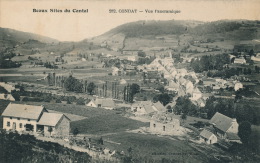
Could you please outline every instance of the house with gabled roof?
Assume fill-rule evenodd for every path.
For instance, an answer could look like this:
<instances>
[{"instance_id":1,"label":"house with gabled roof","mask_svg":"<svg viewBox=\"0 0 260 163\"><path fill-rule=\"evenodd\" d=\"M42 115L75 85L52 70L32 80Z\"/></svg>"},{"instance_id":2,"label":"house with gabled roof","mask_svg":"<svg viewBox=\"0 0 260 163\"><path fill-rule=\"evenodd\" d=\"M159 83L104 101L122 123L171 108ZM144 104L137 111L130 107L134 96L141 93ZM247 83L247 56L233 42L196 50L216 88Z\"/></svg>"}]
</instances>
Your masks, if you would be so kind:
<instances>
[{"instance_id":1,"label":"house with gabled roof","mask_svg":"<svg viewBox=\"0 0 260 163\"><path fill-rule=\"evenodd\" d=\"M44 136L69 136L70 128L70 119L66 116L64 114L54 113L44 112L41 118L37 124L37 131L43 132Z\"/></svg>"},{"instance_id":2,"label":"house with gabled roof","mask_svg":"<svg viewBox=\"0 0 260 163\"><path fill-rule=\"evenodd\" d=\"M116 106L116 105L113 99L109 98L95 98L97 99L93 99L86 105L88 106L98 108L102 108L111 110L115 108Z\"/></svg>"},{"instance_id":3,"label":"house with gabled roof","mask_svg":"<svg viewBox=\"0 0 260 163\"><path fill-rule=\"evenodd\" d=\"M9 104L2 114L3 120L3 129L21 132L31 132L35 134L40 131L43 135L52 136L67 137L69 136L70 124L70 119L65 116L64 114L54 113L50 113L46 110L44 106L37 106L33 105L19 104L9 103Z\"/></svg>"},{"instance_id":4,"label":"house with gabled roof","mask_svg":"<svg viewBox=\"0 0 260 163\"><path fill-rule=\"evenodd\" d=\"M208 144L212 144L217 143L217 136L213 133L212 132L207 130L208 129L203 129L203 130L200 134L200 139L204 141L204 142Z\"/></svg>"},{"instance_id":5,"label":"house with gabled roof","mask_svg":"<svg viewBox=\"0 0 260 163\"><path fill-rule=\"evenodd\" d=\"M158 101L157 103L153 103L152 101L136 101L136 102L132 104L131 109L132 112L136 115L142 115L149 114L155 112L166 112L166 110L164 106Z\"/></svg>"},{"instance_id":6,"label":"house with gabled roof","mask_svg":"<svg viewBox=\"0 0 260 163\"><path fill-rule=\"evenodd\" d=\"M216 112L214 116L211 119L209 123L212 125L215 130L216 133L219 137L224 139L227 138L227 133L232 133L237 134L238 132L238 128L239 124L237 122L235 118L231 118L222 114L218 112Z\"/></svg>"}]
</instances>

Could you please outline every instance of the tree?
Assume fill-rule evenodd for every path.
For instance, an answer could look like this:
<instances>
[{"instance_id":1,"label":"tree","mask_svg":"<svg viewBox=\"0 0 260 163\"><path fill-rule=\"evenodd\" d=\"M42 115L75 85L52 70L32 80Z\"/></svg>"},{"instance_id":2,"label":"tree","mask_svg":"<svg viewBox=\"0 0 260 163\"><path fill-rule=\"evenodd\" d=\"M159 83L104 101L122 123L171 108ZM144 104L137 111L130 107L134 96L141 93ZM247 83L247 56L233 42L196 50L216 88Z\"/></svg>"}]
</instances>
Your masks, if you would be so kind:
<instances>
[{"instance_id":1,"label":"tree","mask_svg":"<svg viewBox=\"0 0 260 163\"><path fill-rule=\"evenodd\" d=\"M78 133L79 135L79 131L77 127L75 129L74 127L73 134L75 137Z\"/></svg>"},{"instance_id":2,"label":"tree","mask_svg":"<svg viewBox=\"0 0 260 163\"><path fill-rule=\"evenodd\" d=\"M146 53L142 51L138 51L138 56L141 57L146 57Z\"/></svg>"},{"instance_id":3,"label":"tree","mask_svg":"<svg viewBox=\"0 0 260 163\"><path fill-rule=\"evenodd\" d=\"M64 85L66 90L69 91L74 91L74 88L76 80L74 77L73 78L71 74L65 81Z\"/></svg>"},{"instance_id":4,"label":"tree","mask_svg":"<svg viewBox=\"0 0 260 163\"><path fill-rule=\"evenodd\" d=\"M130 85L129 90L129 102L133 102L133 98L135 94L140 92L140 86L138 84L132 83L134 84Z\"/></svg>"},{"instance_id":5,"label":"tree","mask_svg":"<svg viewBox=\"0 0 260 163\"><path fill-rule=\"evenodd\" d=\"M184 112L181 116L182 122L184 123L187 118L187 114L185 113Z\"/></svg>"},{"instance_id":6,"label":"tree","mask_svg":"<svg viewBox=\"0 0 260 163\"><path fill-rule=\"evenodd\" d=\"M94 90L96 87L96 85L92 82L90 82L87 87L87 91L91 96L93 94Z\"/></svg>"},{"instance_id":7,"label":"tree","mask_svg":"<svg viewBox=\"0 0 260 163\"><path fill-rule=\"evenodd\" d=\"M85 105L85 101L81 96L77 101L77 103L75 104L80 105Z\"/></svg>"},{"instance_id":8,"label":"tree","mask_svg":"<svg viewBox=\"0 0 260 163\"><path fill-rule=\"evenodd\" d=\"M240 123L238 129L238 135L240 138L243 144L248 144L250 135L251 135L251 125L248 121L244 121Z\"/></svg>"},{"instance_id":9,"label":"tree","mask_svg":"<svg viewBox=\"0 0 260 163\"><path fill-rule=\"evenodd\" d=\"M102 136L98 141L98 142L100 145L104 145L104 140L103 142Z\"/></svg>"},{"instance_id":10,"label":"tree","mask_svg":"<svg viewBox=\"0 0 260 163\"><path fill-rule=\"evenodd\" d=\"M153 101L155 102L160 101L164 106L168 104L171 100L172 99L170 95L166 93L162 93L164 94L160 94L153 97Z\"/></svg>"},{"instance_id":11,"label":"tree","mask_svg":"<svg viewBox=\"0 0 260 163\"><path fill-rule=\"evenodd\" d=\"M167 112L172 113L172 108L169 104L166 109L167 109Z\"/></svg>"},{"instance_id":12,"label":"tree","mask_svg":"<svg viewBox=\"0 0 260 163\"><path fill-rule=\"evenodd\" d=\"M51 136L51 133L53 130L52 126L51 128L50 126L48 129L48 133L49 131Z\"/></svg>"}]
</instances>

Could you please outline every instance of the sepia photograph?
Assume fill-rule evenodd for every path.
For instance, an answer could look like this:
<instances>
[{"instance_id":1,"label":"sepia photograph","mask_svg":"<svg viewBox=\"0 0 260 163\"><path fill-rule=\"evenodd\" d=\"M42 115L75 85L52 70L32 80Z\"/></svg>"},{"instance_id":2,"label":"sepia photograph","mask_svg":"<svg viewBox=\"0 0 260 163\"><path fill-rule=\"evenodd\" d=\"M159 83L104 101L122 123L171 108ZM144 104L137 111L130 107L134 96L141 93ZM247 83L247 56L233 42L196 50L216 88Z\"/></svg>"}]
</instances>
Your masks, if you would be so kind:
<instances>
[{"instance_id":1,"label":"sepia photograph","mask_svg":"<svg viewBox=\"0 0 260 163\"><path fill-rule=\"evenodd\" d=\"M260 163L260 9L260 0L109 0L0 0L0 163L180 163Z\"/></svg>"}]
</instances>

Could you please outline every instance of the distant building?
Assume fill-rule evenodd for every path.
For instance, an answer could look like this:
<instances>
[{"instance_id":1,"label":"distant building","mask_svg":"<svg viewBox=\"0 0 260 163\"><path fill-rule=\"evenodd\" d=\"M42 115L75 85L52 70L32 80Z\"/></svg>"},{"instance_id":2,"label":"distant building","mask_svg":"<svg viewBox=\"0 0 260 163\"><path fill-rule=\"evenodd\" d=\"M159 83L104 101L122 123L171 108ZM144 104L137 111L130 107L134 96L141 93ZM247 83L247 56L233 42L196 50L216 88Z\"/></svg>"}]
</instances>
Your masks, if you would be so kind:
<instances>
[{"instance_id":1,"label":"distant building","mask_svg":"<svg viewBox=\"0 0 260 163\"><path fill-rule=\"evenodd\" d=\"M97 99L92 99L87 105L87 106L99 108L103 108L111 110L115 108L116 106L114 101L112 100L114 99L106 98L95 98Z\"/></svg>"},{"instance_id":2,"label":"distant building","mask_svg":"<svg viewBox=\"0 0 260 163\"><path fill-rule=\"evenodd\" d=\"M238 90L243 88L243 84L241 82L237 82L234 87L234 90L237 91L238 91Z\"/></svg>"},{"instance_id":3,"label":"distant building","mask_svg":"<svg viewBox=\"0 0 260 163\"><path fill-rule=\"evenodd\" d=\"M150 131L156 133L161 134L165 134L172 135L179 130L180 126L180 121L177 119L173 118L173 117L166 114L155 114L152 118L150 122Z\"/></svg>"},{"instance_id":4,"label":"distant building","mask_svg":"<svg viewBox=\"0 0 260 163\"><path fill-rule=\"evenodd\" d=\"M122 71L118 68L117 67L113 67L112 70L112 75L115 76L121 76L122 75Z\"/></svg>"},{"instance_id":5,"label":"distant building","mask_svg":"<svg viewBox=\"0 0 260 163\"><path fill-rule=\"evenodd\" d=\"M166 112L166 110L164 106L158 101L157 103L154 103L150 101L136 101L136 102L132 104L131 109L132 112L136 115L142 115L149 114L155 112Z\"/></svg>"},{"instance_id":6,"label":"distant building","mask_svg":"<svg viewBox=\"0 0 260 163\"><path fill-rule=\"evenodd\" d=\"M3 129L10 130L18 131L19 132L26 131L34 133L41 133L46 136L50 136L67 137L69 136L70 126L70 119L68 118L63 114L54 113L50 113L42 106L27 105L21 104L16 104L10 103L4 111L2 115L3 117Z\"/></svg>"},{"instance_id":7,"label":"distant building","mask_svg":"<svg viewBox=\"0 0 260 163\"><path fill-rule=\"evenodd\" d=\"M241 64L246 64L246 62L245 58L241 57L239 58L235 58L234 63Z\"/></svg>"}]
</instances>

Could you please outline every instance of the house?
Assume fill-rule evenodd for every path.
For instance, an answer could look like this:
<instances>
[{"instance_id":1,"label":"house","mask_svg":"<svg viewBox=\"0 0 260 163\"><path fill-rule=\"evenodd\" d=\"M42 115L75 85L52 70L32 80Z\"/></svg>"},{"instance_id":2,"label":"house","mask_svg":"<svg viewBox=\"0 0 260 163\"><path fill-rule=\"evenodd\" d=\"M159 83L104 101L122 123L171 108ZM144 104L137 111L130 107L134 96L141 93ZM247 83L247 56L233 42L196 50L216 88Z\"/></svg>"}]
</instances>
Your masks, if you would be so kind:
<instances>
[{"instance_id":1,"label":"house","mask_svg":"<svg viewBox=\"0 0 260 163\"><path fill-rule=\"evenodd\" d=\"M150 128L149 128L151 132L159 134L163 134L172 135L180 129L180 123L179 119L173 118L172 116L165 114L154 114L150 122Z\"/></svg>"},{"instance_id":2,"label":"house","mask_svg":"<svg viewBox=\"0 0 260 163\"><path fill-rule=\"evenodd\" d=\"M202 96L202 94L200 90L196 87L193 91L192 96L190 99L195 101L201 98Z\"/></svg>"},{"instance_id":3,"label":"house","mask_svg":"<svg viewBox=\"0 0 260 163\"><path fill-rule=\"evenodd\" d=\"M241 57L239 58L235 58L234 63L241 64L246 64L246 62L245 58Z\"/></svg>"},{"instance_id":4,"label":"house","mask_svg":"<svg viewBox=\"0 0 260 163\"><path fill-rule=\"evenodd\" d=\"M3 100L15 101L14 97L10 94L0 94L0 99Z\"/></svg>"},{"instance_id":5,"label":"house","mask_svg":"<svg viewBox=\"0 0 260 163\"><path fill-rule=\"evenodd\" d=\"M37 131L38 131L42 132L44 136L61 136L65 137L69 136L70 128L70 119L66 116L64 114L52 113L44 112L42 116L37 124Z\"/></svg>"},{"instance_id":6,"label":"house","mask_svg":"<svg viewBox=\"0 0 260 163\"><path fill-rule=\"evenodd\" d=\"M114 99L106 98L95 98L97 99L92 99L87 105L87 106L99 108L103 108L111 110L115 108L115 106L116 106L114 101L112 100Z\"/></svg>"},{"instance_id":7,"label":"house","mask_svg":"<svg viewBox=\"0 0 260 163\"><path fill-rule=\"evenodd\" d=\"M237 91L240 89L243 89L243 84L241 82L237 82L236 84L235 82L234 90Z\"/></svg>"},{"instance_id":8,"label":"house","mask_svg":"<svg viewBox=\"0 0 260 163\"><path fill-rule=\"evenodd\" d=\"M119 83L120 85L124 85L128 83L127 82L125 79L121 79Z\"/></svg>"},{"instance_id":9,"label":"house","mask_svg":"<svg viewBox=\"0 0 260 163\"><path fill-rule=\"evenodd\" d=\"M166 112L166 108L160 103L162 102L157 101L159 102L153 103L153 105L152 106L154 110L156 110L158 112Z\"/></svg>"},{"instance_id":10,"label":"house","mask_svg":"<svg viewBox=\"0 0 260 163\"><path fill-rule=\"evenodd\" d=\"M135 62L136 61L138 61L139 57L135 55L131 56L127 56L127 60Z\"/></svg>"},{"instance_id":11,"label":"house","mask_svg":"<svg viewBox=\"0 0 260 163\"><path fill-rule=\"evenodd\" d=\"M50 113L43 107L45 106L39 106L20 104L16 104L10 103L4 111L2 115L3 117L3 129L10 130L12 130L20 132L26 131L31 132L35 134L40 131L43 135L48 136L68 137L69 136L70 126L70 119L65 116L66 115L55 113Z\"/></svg>"},{"instance_id":12,"label":"house","mask_svg":"<svg viewBox=\"0 0 260 163\"><path fill-rule=\"evenodd\" d=\"M204 142L208 144L212 144L217 143L217 136L211 132L205 129L203 129L203 130L200 134L200 139L204 141Z\"/></svg>"},{"instance_id":13,"label":"house","mask_svg":"<svg viewBox=\"0 0 260 163\"><path fill-rule=\"evenodd\" d=\"M233 118L233 119L222 114L218 112L216 112L214 116L211 118L210 123L211 124L213 125L213 129L214 128L217 135L218 136L223 139L226 138L227 138L227 133L233 133L237 134L238 132L238 126L239 126L235 118Z\"/></svg>"},{"instance_id":14,"label":"house","mask_svg":"<svg viewBox=\"0 0 260 163\"><path fill-rule=\"evenodd\" d=\"M133 104L132 103L131 109L132 113L133 111L135 115L142 115L149 114L155 112L165 112L166 110L165 108L160 102L154 103L150 101L138 101Z\"/></svg>"},{"instance_id":15,"label":"house","mask_svg":"<svg viewBox=\"0 0 260 163\"><path fill-rule=\"evenodd\" d=\"M118 69L120 68L114 67L112 69L112 75L115 76L121 76L122 72L121 70Z\"/></svg>"}]
</instances>

